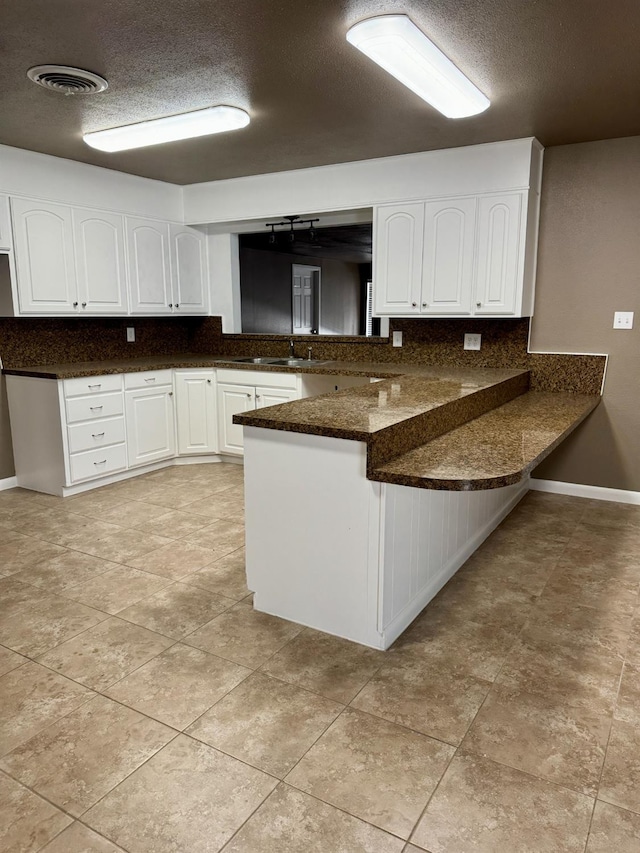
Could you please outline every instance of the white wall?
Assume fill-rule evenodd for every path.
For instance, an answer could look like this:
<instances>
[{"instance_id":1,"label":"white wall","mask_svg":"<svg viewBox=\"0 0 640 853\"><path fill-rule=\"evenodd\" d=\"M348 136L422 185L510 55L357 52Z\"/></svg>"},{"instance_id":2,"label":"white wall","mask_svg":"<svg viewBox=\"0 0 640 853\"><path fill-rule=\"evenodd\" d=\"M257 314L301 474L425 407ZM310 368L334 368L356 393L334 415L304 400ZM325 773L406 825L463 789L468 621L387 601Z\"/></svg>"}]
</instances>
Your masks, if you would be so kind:
<instances>
[{"instance_id":1,"label":"white wall","mask_svg":"<svg viewBox=\"0 0 640 853\"><path fill-rule=\"evenodd\" d=\"M183 188L185 221L192 224L227 222L273 216L304 214L369 207L375 204L440 196L533 188L539 191L541 158L531 156L532 147L539 154L542 149L534 138L494 143L369 160L190 185Z\"/></svg>"},{"instance_id":2,"label":"white wall","mask_svg":"<svg viewBox=\"0 0 640 853\"><path fill-rule=\"evenodd\" d=\"M69 160L6 146L0 145L0 193L28 197L177 221L183 221L182 187Z\"/></svg>"}]
</instances>

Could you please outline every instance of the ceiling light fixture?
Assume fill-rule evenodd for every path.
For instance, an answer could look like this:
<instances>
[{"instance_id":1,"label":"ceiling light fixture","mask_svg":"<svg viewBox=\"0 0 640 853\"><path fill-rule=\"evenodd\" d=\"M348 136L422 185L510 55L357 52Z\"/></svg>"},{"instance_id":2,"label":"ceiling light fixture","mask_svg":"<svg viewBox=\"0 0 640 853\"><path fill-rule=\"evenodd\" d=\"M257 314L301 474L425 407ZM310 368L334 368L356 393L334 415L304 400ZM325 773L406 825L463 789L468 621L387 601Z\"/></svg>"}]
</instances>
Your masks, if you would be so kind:
<instances>
[{"instance_id":1,"label":"ceiling light fixture","mask_svg":"<svg viewBox=\"0 0 640 853\"><path fill-rule=\"evenodd\" d=\"M108 152L114 152L229 131L247 126L251 120L249 114L241 109L229 106L215 106L200 110L151 120L125 126L84 134L83 139L91 147Z\"/></svg>"},{"instance_id":2,"label":"ceiling light fixture","mask_svg":"<svg viewBox=\"0 0 640 853\"><path fill-rule=\"evenodd\" d=\"M459 118L477 114L489 108L490 101L406 15L386 15L364 20L350 28L346 36L347 40L420 97L449 118Z\"/></svg>"}]
</instances>

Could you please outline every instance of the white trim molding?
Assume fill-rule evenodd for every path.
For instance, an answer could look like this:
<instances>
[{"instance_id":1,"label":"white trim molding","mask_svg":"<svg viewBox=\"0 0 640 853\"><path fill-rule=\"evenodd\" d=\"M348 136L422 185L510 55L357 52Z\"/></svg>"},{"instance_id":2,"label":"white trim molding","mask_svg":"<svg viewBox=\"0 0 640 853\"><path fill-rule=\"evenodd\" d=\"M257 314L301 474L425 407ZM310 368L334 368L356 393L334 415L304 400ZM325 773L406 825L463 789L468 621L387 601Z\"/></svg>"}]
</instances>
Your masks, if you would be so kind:
<instances>
[{"instance_id":1,"label":"white trim molding","mask_svg":"<svg viewBox=\"0 0 640 853\"><path fill-rule=\"evenodd\" d=\"M609 488L597 486L531 478L529 483L529 487L533 490L598 500L617 502L629 504L640 505L640 491L635 491Z\"/></svg>"},{"instance_id":2,"label":"white trim molding","mask_svg":"<svg viewBox=\"0 0 640 853\"><path fill-rule=\"evenodd\" d=\"M11 489L17 487L17 479L18 478L15 476L0 479L0 491Z\"/></svg>"}]
</instances>

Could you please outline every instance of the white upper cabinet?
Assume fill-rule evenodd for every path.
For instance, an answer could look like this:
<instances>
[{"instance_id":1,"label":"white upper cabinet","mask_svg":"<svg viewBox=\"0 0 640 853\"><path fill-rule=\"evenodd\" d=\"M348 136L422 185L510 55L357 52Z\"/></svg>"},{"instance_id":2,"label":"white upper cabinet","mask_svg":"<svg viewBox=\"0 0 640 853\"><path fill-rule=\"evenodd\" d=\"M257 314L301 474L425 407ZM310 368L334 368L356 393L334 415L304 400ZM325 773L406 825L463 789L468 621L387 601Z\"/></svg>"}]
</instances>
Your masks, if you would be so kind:
<instances>
[{"instance_id":1,"label":"white upper cabinet","mask_svg":"<svg viewBox=\"0 0 640 853\"><path fill-rule=\"evenodd\" d=\"M424 239L424 203L400 205L383 205L375 209L373 268L374 294L374 313L385 315L410 315L419 313L419 304L421 292L423 243Z\"/></svg>"},{"instance_id":2,"label":"white upper cabinet","mask_svg":"<svg viewBox=\"0 0 640 853\"><path fill-rule=\"evenodd\" d=\"M78 306L77 285L74 254L73 226L71 208L63 205L19 199L11 199L20 312L52 315L76 313Z\"/></svg>"},{"instance_id":3,"label":"white upper cabinet","mask_svg":"<svg viewBox=\"0 0 640 853\"><path fill-rule=\"evenodd\" d=\"M378 207L375 211L374 246L374 313L383 316L496 316L530 316L534 284L539 196L531 189L502 194L486 194ZM420 247L420 258L416 259L416 247Z\"/></svg>"},{"instance_id":4,"label":"white upper cabinet","mask_svg":"<svg viewBox=\"0 0 640 853\"><path fill-rule=\"evenodd\" d=\"M78 287L78 298L81 313L117 315L128 313L127 289L127 275L125 255L124 218L120 215L97 211L73 210L73 219Z\"/></svg>"},{"instance_id":5,"label":"white upper cabinet","mask_svg":"<svg viewBox=\"0 0 640 853\"><path fill-rule=\"evenodd\" d=\"M0 249L9 250L13 247L11 223L10 218L9 200L8 196L0 196Z\"/></svg>"},{"instance_id":6,"label":"white upper cabinet","mask_svg":"<svg viewBox=\"0 0 640 853\"><path fill-rule=\"evenodd\" d=\"M452 201L427 202L425 206L425 221L422 287L420 309L422 313L462 315L471 313L476 205L476 200L471 198Z\"/></svg>"},{"instance_id":7,"label":"white upper cabinet","mask_svg":"<svg viewBox=\"0 0 640 853\"><path fill-rule=\"evenodd\" d=\"M208 310L208 299L205 234L193 228L172 224L170 228L171 268L173 287L173 305L176 312L184 314L206 314Z\"/></svg>"},{"instance_id":8,"label":"white upper cabinet","mask_svg":"<svg viewBox=\"0 0 640 853\"><path fill-rule=\"evenodd\" d=\"M479 203L479 215L477 276L474 311L478 315L512 315L516 313L516 306L521 299L522 277L523 272L520 265L523 260L520 243L520 232L525 233L522 223L523 193L513 193L504 195L480 198Z\"/></svg>"},{"instance_id":9,"label":"white upper cabinet","mask_svg":"<svg viewBox=\"0 0 640 853\"><path fill-rule=\"evenodd\" d=\"M126 228L129 280L132 314L171 314L173 309L173 300L171 282L169 225L160 221L126 217Z\"/></svg>"}]
</instances>

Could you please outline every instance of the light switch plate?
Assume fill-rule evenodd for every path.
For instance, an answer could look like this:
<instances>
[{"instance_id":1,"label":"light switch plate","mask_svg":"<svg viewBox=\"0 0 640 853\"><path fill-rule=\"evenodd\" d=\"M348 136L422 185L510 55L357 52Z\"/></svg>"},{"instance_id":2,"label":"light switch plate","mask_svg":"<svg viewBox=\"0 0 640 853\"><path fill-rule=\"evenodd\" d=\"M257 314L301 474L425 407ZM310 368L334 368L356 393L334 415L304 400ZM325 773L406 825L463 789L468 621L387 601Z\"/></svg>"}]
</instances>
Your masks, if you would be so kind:
<instances>
[{"instance_id":1,"label":"light switch plate","mask_svg":"<svg viewBox=\"0 0 640 853\"><path fill-rule=\"evenodd\" d=\"M481 348L481 334L464 334L464 350L474 350L479 351Z\"/></svg>"},{"instance_id":2,"label":"light switch plate","mask_svg":"<svg viewBox=\"0 0 640 853\"><path fill-rule=\"evenodd\" d=\"M127 327L126 331L127 337L127 342L135 342L135 327Z\"/></svg>"},{"instance_id":3,"label":"light switch plate","mask_svg":"<svg viewBox=\"0 0 640 853\"><path fill-rule=\"evenodd\" d=\"M628 330L633 328L634 312L615 312L613 326L614 329L626 329Z\"/></svg>"},{"instance_id":4,"label":"light switch plate","mask_svg":"<svg viewBox=\"0 0 640 853\"><path fill-rule=\"evenodd\" d=\"M393 347L402 347L402 335L403 335L402 331L393 331L392 338L392 343Z\"/></svg>"}]
</instances>

